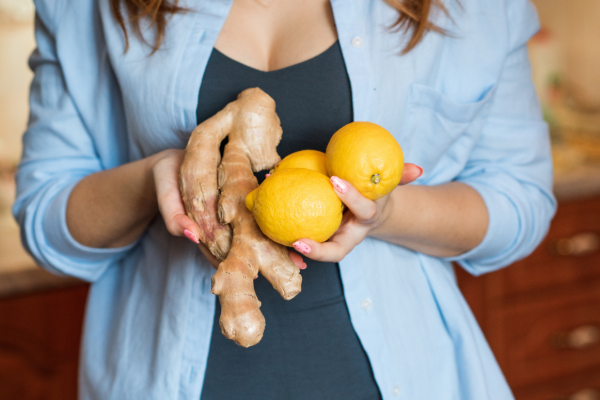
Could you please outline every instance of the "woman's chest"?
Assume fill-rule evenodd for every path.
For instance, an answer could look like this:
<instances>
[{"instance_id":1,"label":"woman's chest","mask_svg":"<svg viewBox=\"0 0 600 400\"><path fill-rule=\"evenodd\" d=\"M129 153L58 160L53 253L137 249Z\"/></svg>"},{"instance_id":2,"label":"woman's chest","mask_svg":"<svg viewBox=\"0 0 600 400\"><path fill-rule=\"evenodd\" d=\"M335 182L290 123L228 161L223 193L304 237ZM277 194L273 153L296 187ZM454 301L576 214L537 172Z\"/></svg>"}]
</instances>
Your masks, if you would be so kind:
<instances>
[{"instance_id":1,"label":"woman's chest","mask_svg":"<svg viewBox=\"0 0 600 400\"><path fill-rule=\"evenodd\" d=\"M325 51L338 39L330 0L305 0L301 2L264 0L235 0L233 3L215 43L215 48L230 57L253 68L263 71L274 71L294 65L310 59Z\"/></svg>"}]
</instances>

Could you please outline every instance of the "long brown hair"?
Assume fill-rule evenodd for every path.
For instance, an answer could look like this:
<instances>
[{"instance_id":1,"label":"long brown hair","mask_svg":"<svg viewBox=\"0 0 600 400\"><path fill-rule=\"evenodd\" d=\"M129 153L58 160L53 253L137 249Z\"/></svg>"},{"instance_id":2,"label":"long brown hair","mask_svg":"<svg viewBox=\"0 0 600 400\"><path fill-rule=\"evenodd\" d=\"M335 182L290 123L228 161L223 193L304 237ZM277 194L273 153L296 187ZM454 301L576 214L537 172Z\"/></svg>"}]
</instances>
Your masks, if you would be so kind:
<instances>
[{"instance_id":1,"label":"long brown hair","mask_svg":"<svg viewBox=\"0 0 600 400\"><path fill-rule=\"evenodd\" d=\"M156 29L155 43L149 44L154 52L158 50L164 38L168 17L176 13L184 12L189 10L178 6L178 0L134 0L110 0L111 9L118 23L124 31L127 51L129 43L125 19L121 10L121 4L124 3L129 21L134 33L143 40L140 24L145 19L149 19L149 26ZM414 48L429 30L444 34L444 30L430 22L429 18L432 7L438 7L443 13L448 13L441 0L382 0L398 11L399 15L396 21L390 28L395 31L400 31L411 34L410 39L402 51L403 55Z\"/></svg>"}]
</instances>

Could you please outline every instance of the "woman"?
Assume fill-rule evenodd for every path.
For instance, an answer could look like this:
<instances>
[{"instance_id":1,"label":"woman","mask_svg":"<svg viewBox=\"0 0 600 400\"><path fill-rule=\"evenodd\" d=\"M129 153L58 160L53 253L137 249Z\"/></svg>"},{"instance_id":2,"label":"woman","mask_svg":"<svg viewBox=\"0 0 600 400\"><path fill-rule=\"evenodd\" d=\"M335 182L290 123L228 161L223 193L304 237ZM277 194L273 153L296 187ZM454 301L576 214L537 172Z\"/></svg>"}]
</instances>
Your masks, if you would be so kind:
<instances>
[{"instance_id":1,"label":"woman","mask_svg":"<svg viewBox=\"0 0 600 400\"><path fill-rule=\"evenodd\" d=\"M25 245L44 268L93 282L88 300L80 373L81 399L293 399L314 398L375 399L512 399L509 387L457 287L450 262L455 260L474 275L495 270L529 254L543 238L554 210L548 137L531 81L525 43L538 28L536 13L528 0L485 2L466 0L434 4L429 0L406 2L318 0L299 2L197 0L176 6L158 1L37 1L36 33L38 48L30 60L35 74L31 94L31 116L18 175L18 197L13 211L22 226ZM387 197L374 203L362 197L346 182L337 182L336 192L354 215L327 244L303 240L295 246L305 257L292 256L303 268L303 293L285 303L261 277L255 284L268 323L262 342L245 350L224 339L214 321L220 311L209 288L215 260L182 236L195 240L199 229L185 216L175 181L183 150L193 127L219 110L242 89L258 85L275 99L285 134L277 151L282 156L306 148L323 149L333 131L351 120L372 121L388 129L405 149L405 158L424 169L416 184L398 187ZM402 180L414 180L422 171L411 165Z\"/></svg>"}]
</instances>

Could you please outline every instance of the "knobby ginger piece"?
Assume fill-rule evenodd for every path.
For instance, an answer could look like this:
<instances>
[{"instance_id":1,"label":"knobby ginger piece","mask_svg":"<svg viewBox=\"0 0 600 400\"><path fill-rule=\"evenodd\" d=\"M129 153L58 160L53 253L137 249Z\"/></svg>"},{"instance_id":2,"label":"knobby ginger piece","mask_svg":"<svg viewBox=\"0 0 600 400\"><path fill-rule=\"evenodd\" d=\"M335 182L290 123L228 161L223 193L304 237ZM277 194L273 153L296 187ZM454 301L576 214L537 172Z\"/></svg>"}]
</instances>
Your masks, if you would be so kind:
<instances>
[{"instance_id":1,"label":"knobby ginger piece","mask_svg":"<svg viewBox=\"0 0 600 400\"><path fill-rule=\"evenodd\" d=\"M269 239L262 233L245 205L245 196L259 185L252 172L272 168L280 159L276 151L282 132L273 99L257 87L244 91L221 111L198 126L191 135L180 173L180 187L187 214L199 227L201 232L200 239L219 260L223 260L212 279L212 293L218 295L222 310L220 318L221 331L228 338L245 347L252 346L261 340L265 327L265 320L260 310L260 303L254 290L253 278L260 272L287 301L300 293L302 278L296 265L289 259L287 249ZM228 141L221 162L220 157L220 143L228 135Z\"/></svg>"}]
</instances>

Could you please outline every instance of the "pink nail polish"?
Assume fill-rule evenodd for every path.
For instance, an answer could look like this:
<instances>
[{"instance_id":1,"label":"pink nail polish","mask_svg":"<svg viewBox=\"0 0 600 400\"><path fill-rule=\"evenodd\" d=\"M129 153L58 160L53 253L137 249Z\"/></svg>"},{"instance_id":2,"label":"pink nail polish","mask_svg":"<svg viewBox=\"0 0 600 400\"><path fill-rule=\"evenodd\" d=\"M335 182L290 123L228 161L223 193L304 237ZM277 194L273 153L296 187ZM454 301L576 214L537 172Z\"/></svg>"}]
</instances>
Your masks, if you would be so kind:
<instances>
[{"instance_id":1,"label":"pink nail polish","mask_svg":"<svg viewBox=\"0 0 600 400\"><path fill-rule=\"evenodd\" d=\"M258 275L257 274L254 278L255 280L258 279Z\"/></svg>"},{"instance_id":2,"label":"pink nail polish","mask_svg":"<svg viewBox=\"0 0 600 400\"><path fill-rule=\"evenodd\" d=\"M331 176L330 180L335 189L339 192L343 194L347 192L348 188L348 187L345 182L344 182L339 178L335 176Z\"/></svg>"},{"instance_id":3,"label":"pink nail polish","mask_svg":"<svg viewBox=\"0 0 600 400\"><path fill-rule=\"evenodd\" d=\"M298 251L303 254L309 254L311 250L310 246L300 241L297 241L293 243L293 247Z\"/></svg>"},{"instance_id":4,"label":"pink nail polish","mask_svg":"<svg viewBox=\"0 0 600 400\"><path fill-rule=\"evenodd\" d=\"M183 232L186 238L197 244L199 244L199 240L198 239L190 230L186 229Z\"/></svg>"},{"instance_id":5,"label":"pink nail polish","mask_svg":"<svg viewBox=\"0 0 600 400\"><path fill-rule=\"evenodd\" d=\"M268 172L265 176L265 178L267 178L271 176L270 172L269 174Z\"/></svg>"}]
</instances>

